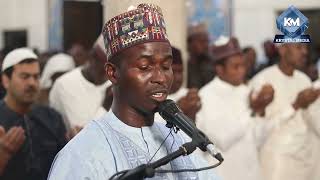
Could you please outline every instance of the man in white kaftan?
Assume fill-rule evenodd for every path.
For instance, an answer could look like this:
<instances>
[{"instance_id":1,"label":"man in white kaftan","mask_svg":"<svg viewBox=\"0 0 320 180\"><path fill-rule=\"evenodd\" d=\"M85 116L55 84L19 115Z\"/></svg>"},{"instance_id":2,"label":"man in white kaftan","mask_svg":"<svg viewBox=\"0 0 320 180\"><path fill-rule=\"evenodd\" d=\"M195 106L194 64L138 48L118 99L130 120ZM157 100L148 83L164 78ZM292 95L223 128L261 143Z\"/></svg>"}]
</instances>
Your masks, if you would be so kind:
<instances>
[{"instance_id":1,"label":"man in white kaftan","mask_svg":"<svg viewBox=\"0 0 320 180\"><path fill-rule=\"evenodd\" d=\"M313 149L314 147L313 153L314 161L315 159L311 180L318 180L320 176L320 129L320 99L318 96L318 99L312 104L310 106L306 112L305 111L305 116L306 116L308 120L308 124L313 132ZM319 79L313 83L313 87L318 90L319 94L320 92L320 81Z\"/></svg>"},{"instance_id":2,"label":"man in white kaftan","mask_svg":"<svg viewBox=\"0 0 320 180\"><path fill-rule=\"evenodd\" d=\"M267 180L309 180L314 162L312 154L313 150L312 133L307 123L308 119L305 115L306 108L317 98L316 92L312 89L306 89L312 86L309 78L304 74L296 69L301 66L306 60L307 50L305 45L292 43L293 44L285 44L278 48L281 56L280 63L270 67L257 74L251 81L251 85L254 89L262 83L270 83L274 89L275 93L273 102L266 108L265 117L269 122L273 124L273 130L261 150L260 156L264 175Z\"/></svg>"},{"instance_id":3,"label":"man in white kaftan","mask_svg":"<svg viewBox=\"0 0 320 180\"><path fill-rule=\"evenodd\" d=\"M144 163L152 162L165 156L170 152L176 151L178 147L184 143L190 141L183 132L178 132L178 134L172 133L161 147L157 154L156 152L159 147L170 131L164 124L155 122L152 126L148 127L137 128L126 125L121 121L111 111L100 118L91 122L74 138L67 144L63 150L59 152L49 175L49 180L68 180L72 179L83 180L105 180L111 177L114 173L136 167ZM198 154L194 153L189 156L181 157L159 169L173 169L198 168L208 166L207 162ZM178 179L220 180L211 170L196 173L158 174L153 179L165 180ZM156 154L151 161L152 156L156 153Z\"/></svg>"},{"instance_id":4,"label":"man in white kaftan","mask_svg":"<svg viewBox=\"0 0 320 180\"><path fill-rule=\"evenodd\" d=\"M102 104L105 97L107 87L109 87L111 83L105 78L103 66L106 61L106 56L104 51L102 35L97 41L92 49L92 57L87 65L79 67L65 74L58 79L56 81L51 91L49 96L49 100L50 106L56 110L63 116L67 129L77 126L83 127L85 125L96 116Z\"/></svg>"},{"instance_id":5,"label":"man in white kaftan","mask_svg":"<svg viewBox=\"0 0 320 180\"><path fill-rule=\"evenodd\" d=\"M103 32L108 60L105 66L106 76L112 83L113 100L111 110L101 117L91 122L59 152L51 169L49 180L68 180L72 179L83 180L105 180L109 178L116 172L134 168L140 165L155 161L176 150L186 142L190 141L182 132L176 133L159 122L154 122L154 115L160 103L167 99L173 79L172 66L172 49L166 34L162 11L158 6L150 4L140 4L137 8L118 15L107 22ZM180 157L159 168L162 169L175 170L188 169L194 169L208 166L205 160L195 153L186 156ZM176 174L156 173L152 179L179 180L217 180L212 170L196 172L184 172ZM155 31L142 39L135 38L136 32L144 33L139 30L150 29ZM114 46L118 39L124 37L131 42L125 46ZM118 20L122 22L132 22L132 26L122 23L117 24ZM127 14L136 17L127 21ZM114 26L118 30L124 30L120 33L115 32Z\"/></svg>"},{"instance_id":6,"label":"man in white kaftan","mask_svg":"<svg viewBox=\"0 0 320 180\"><path fill-rule=\"evenodd\" d=\"M259 180L263 179L258 158L258 148L263 142L263 138L268 129L265 121L260 118L253 118L249 103L249 98L250 90L244 83L246 71L245 70L245 60L242 55L241 50L235 38L225 40L222 38L217 41L218 45L215 46L212 53L215 55L214 65L217 75L214 79L202 88L199 93L202 103L202 107L197 115L197 126L211 139L216 143L217 147L221 150L225 160L223 164L217 168L217 174L225 180L236 180L240 179L247 180ZM272 91L269 96L269 103L272 99ZM225 44L218 44L222 41L225 41ZM209 161L210 159L208 156L206 156Z\"/></svg>"}]
</instances>

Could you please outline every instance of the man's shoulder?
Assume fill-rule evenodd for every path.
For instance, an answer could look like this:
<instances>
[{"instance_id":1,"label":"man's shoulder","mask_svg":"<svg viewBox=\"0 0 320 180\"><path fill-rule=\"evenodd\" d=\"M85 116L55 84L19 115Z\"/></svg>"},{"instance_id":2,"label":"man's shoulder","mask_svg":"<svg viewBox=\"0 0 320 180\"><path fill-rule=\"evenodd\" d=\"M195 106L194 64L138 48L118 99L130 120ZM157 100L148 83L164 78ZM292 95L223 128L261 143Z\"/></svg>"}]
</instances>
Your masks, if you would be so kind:
<instances>
[{"instance_id":1,"label":"man's shoulder","mask_svg":"<svg viewBox=\"0 0 320 180\"><path fill-rule=\"evenodd\" d=\"M55 84L59 85L60 86L67 86L72 84L79 83L79 81L78 80L82 78L81 69L80 67L79 67L75 69L62 75L61 77L56 80Z\"/></svg>"},{"instance_id":2,"label":"man's shoulder","mask_svg":"<svg viewBox=\"0 0 320 180\"><path fill-rule=\"evenodd\" d=\"M274 65L267 67L262 70L256 74L253 78L259 77L262 76L269 76L267 75L272 74L276 71L277 65Z\"/></svg>"},{"instance_id":3,"label":"man's shoulder","mask_svg":"<svg viewBox=\"0 0 320 180\"><path fill-rule=\"evenodd\" d=\"M214 88L214 82L215 78L210 81L199 90L199 94L207 94L208 91L211 91L212 88Z\"/></svg>"},{"instance_id":4,"label":"man's shoulder","mask_svg":"<svg viewBox=\"0 0 320 180\"><path fill-rule=\"evenodd\" d=\"M219 86L217 85L218 83L217 84L217 79L215 78L213 79L199 90L199 95L201 99L202 102L205 101L206 98L211 98L209 99L216 98L220 98L218 91L219 93Z\"/></svg>"},{"instance_id":5,"label":"man's shoulder","mask_svg":"<svg viewBox=\"0 0 320 180\"><path fill-rule=\"evenodd\" d=\"M300 81L302 81L306 83L311 85L311 79L304 73L298 70L295 70L295 74L296 78Z\"/></svg>"},{"instance_id":6,"label":"man's shoulder","mask_svg":"<svg viewBox=\"0 0 320 180\"><path fill-rule=\"evenodd\" d=\"M10 110L6 105L2 99L0 102L0 125L4 127L6 130L13 126L20 125L21 122L18 120L22 118L16 113Z\"/></svg>"},{"instance_id":7,"label":"man's shoulder","mask_svg":"<svg viewBox=\"0 0 320 180\"><path fill-rule=\"evenodd\" d=\"M103 146L106 139L104 134L102 130L99 126L96 120L93 120L80 131L75 137L71 139L63 149L63 151L67 151L71 152L78 151L78 152L87 153L92 152L98 150L102 146Z\"/></svg>"},{"instance_id":8,"label":"man's shoulder","mask_svg":"<svg viewBox=\"0 0 320 180\"><path fill-rule=\"evenodd\" d=\"M31 113L33 115L45 117L49 118L53 118L57 119L58 118L62 119L61 114L54 109L48 106L44 105L37 104L33 106Z\"/></svg>"}]
</instances>

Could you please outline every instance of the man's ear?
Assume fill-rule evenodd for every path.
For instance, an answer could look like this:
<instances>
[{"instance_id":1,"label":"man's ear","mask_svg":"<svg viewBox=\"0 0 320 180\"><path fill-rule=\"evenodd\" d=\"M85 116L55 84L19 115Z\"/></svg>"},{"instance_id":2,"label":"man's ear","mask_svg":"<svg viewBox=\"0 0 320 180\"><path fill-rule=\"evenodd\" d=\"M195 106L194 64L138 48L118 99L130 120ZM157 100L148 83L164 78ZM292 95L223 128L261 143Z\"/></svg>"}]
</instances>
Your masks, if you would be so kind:
<instances>
[{"instance_id":1,"label":"man's ear","mask_svg":"<svg viewBox=\"0 0 320 180\"><path fill-rule=\"evenodd\" d=\"M215 67L214 70L215 68L215 72L216 74L221 76L223 72L224 68L223 65L219 65L221 64L213 66Z\"/></svg>"},{"instance_id":2,"label":"man's ear","mask_svg":"<svg viewBox=\"0 0 320 180\"><path fill-rule=\"evenodd\" d=\"M117 84L117 81L118 83L120 77L119 68L115 65L113 63L107 62L105 66L106 75L108 79L113 83L111 84Z\"/></svg>"},{"instance_id":3,"label":"man's ear","mask_svg":"<svg viewBox=\"0 0 320 180\"><path fill-rule=\"evenodd\" d=\"M279 56L280 55L281 57L285 57L284 56L287 50L288 49L287 44L284 44L278 47Z\"/></svg>"},{"instance_id":4,"label":"man's ear","mask_svg":"<svg viewBox=\"0 0 320 180\"><path fill-rule=\"evenodd\" d=\"M4 74L3 73L1 77L2 79L2 83L3 87L7 90L8 89L10 80L8 76Z\"/></svg>"}]
</instances>

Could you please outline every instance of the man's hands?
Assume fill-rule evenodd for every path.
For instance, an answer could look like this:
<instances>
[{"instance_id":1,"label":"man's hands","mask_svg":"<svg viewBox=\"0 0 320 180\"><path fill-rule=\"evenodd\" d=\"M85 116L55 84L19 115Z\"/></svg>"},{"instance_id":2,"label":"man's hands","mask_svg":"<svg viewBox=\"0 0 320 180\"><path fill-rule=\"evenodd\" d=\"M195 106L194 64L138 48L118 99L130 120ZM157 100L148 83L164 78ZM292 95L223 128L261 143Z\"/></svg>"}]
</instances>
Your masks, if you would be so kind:
<instances>
[{"instance_id":1,"label":"man's hands","mask_svg":"<svg viewBox=\"0 0 320 180\"><path fill-rule=\"evenodd\" d=\"M23 128L21 127L14 127L10 128L8 132L5 131L4 127L0 126L0 176L2 175L6 166L8 162L15 153L20 149L24 142L26 137L25 138L25 133Z\"/></svg>"},{"instance_id":2,"label":"man's hands","mask_svg":"<svg viewBox=\"0 0 320 180\"><path fill-rule=\"evenodd\" d=\"M258 93L258 94L254 96L252 91L249 96L250 100L250 106L254 112L261 116L264 116L265 112L265 108L273 101L274 95L274 91L273 87L269 84L265 84Z\"/></svg>"},{"instance_id":3,"label":"man's hands","mask_svg":"<svg viewBox=\"0 0 320 180\"><path fill-rule=\"evenodd\" d=\"M293 104L294 109L296 109L296 110L300 108L305 109L311 104L318 98L320 94L320 89L308 88L300 92L296 98L295 102Z\"/></svg>"},{"instance_id":4,"label":"man's hands","mask_svg":"<svg viewBox=\"0 0 320 180\"><path fill-rule=\"evenodd\" d=\"M25 138L25 133L23 128L21 127L12 127L7 133L5 130L1 125L0 127L0 153L7 153L11 155L15 154L20 148L24 142L26 137Z\"/></svg>"},{"instance_id":5,"label":"man's hands","mask_svg":"<svg viewBox=\"0 0 320 180\"><path fill-rule=\"evenodd\" d=\"M201 106L201 102L200 98L198 94L198 89L194 88L190 88L187 94L187 95L178 100L178 102L177 102L182 111L190 118L195 121L196 113L200 110Z\"/></svg>"}]
</instances>

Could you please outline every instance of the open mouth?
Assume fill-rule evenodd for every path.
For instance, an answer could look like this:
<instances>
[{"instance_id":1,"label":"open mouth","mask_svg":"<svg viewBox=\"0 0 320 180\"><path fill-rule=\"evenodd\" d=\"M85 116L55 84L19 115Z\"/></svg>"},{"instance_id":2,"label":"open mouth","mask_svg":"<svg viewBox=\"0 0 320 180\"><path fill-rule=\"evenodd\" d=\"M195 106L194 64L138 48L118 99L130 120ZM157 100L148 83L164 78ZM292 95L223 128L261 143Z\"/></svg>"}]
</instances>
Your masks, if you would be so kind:
<instances>
[{"instance_id":1,"label":"open mouth","mask_svg":"<svg viewBox=\"0 0 320 180\"><path fill-rule=\"evenodd\" d=\"M164 101L167 97L167 93L165 92L156 92L152 94L151 97L153 99L157 101Z\"/></svg>"}]
</instances>

